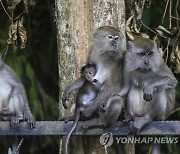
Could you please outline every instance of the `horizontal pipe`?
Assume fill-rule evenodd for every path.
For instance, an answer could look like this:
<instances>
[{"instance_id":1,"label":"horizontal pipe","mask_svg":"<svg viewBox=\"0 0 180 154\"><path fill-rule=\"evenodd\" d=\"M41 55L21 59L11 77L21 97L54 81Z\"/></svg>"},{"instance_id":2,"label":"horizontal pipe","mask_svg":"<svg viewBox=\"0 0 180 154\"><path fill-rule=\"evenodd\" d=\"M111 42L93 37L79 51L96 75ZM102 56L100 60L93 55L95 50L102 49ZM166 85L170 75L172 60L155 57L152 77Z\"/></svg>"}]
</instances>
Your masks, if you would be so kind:
<instances>
[{"instance_id":1,"label":"horizontal pipe","mask_svg":"<svg viewBox=\"0 0 180 154\"><path fill-rule=\"evenodd\" d=\"M26 135L31 136L31 135L35 136L42 135L57 135L59 136L66 135L70 129L72 125L73 121L66 123L62 121L36 121L36 124L34 129L29 129L27 123L28 122L22 122L15 128L10 127L10 125L9 121L1 121L0 124L0 135L11 135L9 136L18 135L16 136L22 135ZM180 135L180 121L154 121L144 127L140 133L138 135L166 135ZM114 135L119 135L123 136L128 135L130 128L130 123L118 122L117 122L116 126L112 128L102 129L98 128L90 129L85 133L83 133L83 123L85 122L79 121L78 125L76 129L73 133L73 135L86 135L91 136L96 135L100 135L106 132L110 132Z\"/></svg>"}]
</instances>

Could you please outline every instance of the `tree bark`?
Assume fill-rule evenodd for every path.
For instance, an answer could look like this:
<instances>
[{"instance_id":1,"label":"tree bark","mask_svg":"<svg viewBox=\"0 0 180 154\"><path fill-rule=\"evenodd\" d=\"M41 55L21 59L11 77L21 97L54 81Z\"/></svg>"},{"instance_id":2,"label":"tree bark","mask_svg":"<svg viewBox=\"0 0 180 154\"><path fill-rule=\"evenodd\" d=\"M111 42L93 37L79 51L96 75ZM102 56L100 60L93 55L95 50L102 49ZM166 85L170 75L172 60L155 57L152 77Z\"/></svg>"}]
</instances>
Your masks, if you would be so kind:
<instances>
[{"instance_id":1,"label":"tree bark","mask_svg":"<svg viewBox=\"0 0 180 154\"><path fill-rule=\"evenodd\" d=\"M125 7L124 0L63 0L56 0L55 3L56 9L55 7L56 14L57 36L59 68L59 87L60 91L59 96L59 106L60 116L68 116L73 113L69 108L66 112L61 104L61 99L62 93L66 86L80 76L79 71L81 67L85 64L87 55L91 40L92 34L97 28L101 26L110 25L120 29L121 32L125 34ZM73 140L75 140L69 147L71 152L75 154L80 154L84 153L83 148L83 144L80 137L74 137ZM95 138L91 137L89 147L89 153L95 153L99 154L104 153L104 149L102 149L99 143L99 137ZM73 100L73 96L69 101L69 107ZM114 153L114 150L111 150L111 153Z\"/></svg>"}]
</instances>

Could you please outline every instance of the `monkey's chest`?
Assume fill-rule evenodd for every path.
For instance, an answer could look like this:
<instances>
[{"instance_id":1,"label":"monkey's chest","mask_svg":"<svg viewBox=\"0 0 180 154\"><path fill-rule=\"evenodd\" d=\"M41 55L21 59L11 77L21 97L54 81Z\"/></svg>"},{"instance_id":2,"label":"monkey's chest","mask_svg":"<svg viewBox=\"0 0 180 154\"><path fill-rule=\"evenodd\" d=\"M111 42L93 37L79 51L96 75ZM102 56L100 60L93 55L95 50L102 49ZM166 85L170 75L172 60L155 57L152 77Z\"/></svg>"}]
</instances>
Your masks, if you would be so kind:
<instances>
[{"instance_id":1,"label":"monkey's chest","mask_svg":"<svg viewBox=\"0 0 180 154\"><path fill-rule=\"evenodd\" d=\"M11 87L6 81L0 80L0 110L2 110L2 109L7 107L9 102L9 98L11 91L12 88Z\"/></svg>"},{"instance_id":2,"label":"monkey's chest","mask_svg":"<svg viewBox=\"0 0 180 154\"><path fill-rule=\"evenodd\" d=\"M132 115L137 116L142 116L146 113L148 102L143 99L143 89L138 87L132 87L129 92L127 98L127 108Z\"/></svg>"}]
</instances>

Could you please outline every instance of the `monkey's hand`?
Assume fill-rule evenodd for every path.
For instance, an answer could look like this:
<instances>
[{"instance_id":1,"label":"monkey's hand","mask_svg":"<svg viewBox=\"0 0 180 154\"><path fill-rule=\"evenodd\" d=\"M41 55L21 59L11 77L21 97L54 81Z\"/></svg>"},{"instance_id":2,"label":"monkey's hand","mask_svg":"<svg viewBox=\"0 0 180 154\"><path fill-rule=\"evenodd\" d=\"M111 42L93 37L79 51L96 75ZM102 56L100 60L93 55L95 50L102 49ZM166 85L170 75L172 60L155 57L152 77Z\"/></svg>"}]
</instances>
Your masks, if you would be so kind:
<instances>
[{"instance_id":1,"label":"monkey's hand","mask_svg":"<svg viewBox=\"0 0 180 154\"><path fill-rule=\"evenodd\" d=\"M107 110L107 101L103 103L102 103L99 108L99 111L106 112Z\"/></svg>"},{"instance_id":2,"label":"monkey's hand","mask_svg":"<svg viewBox=\"0 0 180 154\"><path fill-rule=\"evenodd\" d=\"M19 123L19 122L23 120L23 117L21 116L12 116L10 120L10 126L14 128L17 128L17 126Z\"/></svg>"},{"instance_id":3,"label":"monkey's hand","mask_svg":"<svg viewBox=\"0 0 180 154\"><path fill-rule=\"evenodd\" d=\"M148 86L144 88L143 93L144 93L143 96L144 100L149 101L151 101L153 98L154 88L152 86Z\"/></svg>"},{"instance_id":4,"label":"monkey's hand","mask_svg":"<svg viewBox=\"0 0 180 154\"><path fill-rule=\"evenodd\" d=\"M64 92L63 96L62 97L62 104L65 109L68 109L67 103L66 102L69 98L69 93L68 92Z\"/></svg>"},{"instance_id":5,"label":"monkey's hand","mask_svg":"<svg viewBox=\"0 0 180 154\"><path fill-rule=\"evenodd\" d=\"M102 83L101 85L100 82L98 80L94 79L91 83L94 85L97 90L101 91L102 87Z\"/></svg>"},{"instance_id":6,"label":"monkey's hand","mask_svg":"<svg viewBox=\"0 0 180 154\"><path fill-rule=\"evenodd\" d=\"M27 120L28 124L28 128L32 129L35 128L36 121L35 121L34 117L28 117Z\"/></svg>"}]
</instances>

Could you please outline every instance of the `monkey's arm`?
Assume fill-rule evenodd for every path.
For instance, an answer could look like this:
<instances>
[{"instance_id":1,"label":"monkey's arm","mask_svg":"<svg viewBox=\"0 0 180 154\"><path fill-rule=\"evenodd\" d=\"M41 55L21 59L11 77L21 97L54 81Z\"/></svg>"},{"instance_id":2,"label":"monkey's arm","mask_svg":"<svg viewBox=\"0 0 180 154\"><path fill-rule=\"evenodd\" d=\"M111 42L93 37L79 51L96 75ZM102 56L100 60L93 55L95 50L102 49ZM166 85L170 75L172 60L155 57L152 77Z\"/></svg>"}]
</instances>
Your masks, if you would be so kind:
<instances>
[{"instance_id":1,"label":"monkey's arm","mask_svg":"<svg viewBox=\"0 0 180 154\"><path fill-rule=\"evenodd\" d=\"M162 76L164 77L160 76L154 79L150 82L149 82L148 86L150 86L154 88L158 87L173 88L175 87L177 83L176 79L171 78L167 76Z\"/></svg>"},{"instance_id":2,"label":"monkey's arm","mask_svg":"<svg viewBox=\"0 0 180 154\"><path fill-rule=\"evenodd\" d=\"M161 68L160 66L160 69L156 72L155 72L157 75L157 77L155 78L146 85L143 90L144 94L143 98L147 101L151 101L153 97L153 94L157 87L158 89L158 87L165 88L175 88L177 83L177 81L173 74L166 64L164 64L164 66L163 64Z\"/></svg>"},{"instance_id":3,"label":"monkey's arm","mask_svg":"<svg viewBox=\"0 0 180 154\"><path fill-rule=\"evenodd\" d=\"M163 63L161 67L160 66L159 71L155 72L157 75L157 77L151 81L149 82L148 86L151 86L155 88L156 87L161 87L172 88L176 87L177 81L175 77L169 67L164 63Z\"/></svg>"},{"instance_id":4,"label":"monkey's arm","mask_svg":"<svg viewBox=\"0 0 180 154\"><path fill-rule=\"evenodd\" d=\"M67 109L68 107L66 103L66 102L68 99L70 94L75 90L79 88L83 85L85 79L82 77L79 78L68 86L65 90L62 97L62 103L64 108Z\"/></svg>"}]
</instances>

